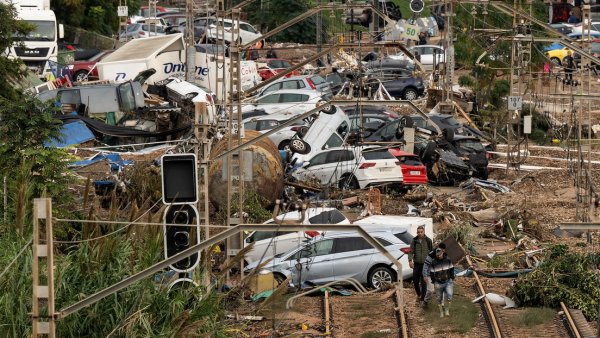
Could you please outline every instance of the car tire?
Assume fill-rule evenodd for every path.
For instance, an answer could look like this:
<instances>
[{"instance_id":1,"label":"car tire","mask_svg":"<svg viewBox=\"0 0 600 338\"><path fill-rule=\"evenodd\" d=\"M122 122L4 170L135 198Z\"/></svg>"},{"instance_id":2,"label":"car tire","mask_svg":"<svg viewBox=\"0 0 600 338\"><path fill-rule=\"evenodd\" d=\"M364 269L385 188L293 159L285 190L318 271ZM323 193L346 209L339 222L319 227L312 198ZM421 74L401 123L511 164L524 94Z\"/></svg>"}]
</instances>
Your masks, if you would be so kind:
<instances>
[{"instance_id":1,"label":"car tire","mask_svg":"<svg viewBox=\"0 0 600 338\"><path fill-rule=\"evenodd\" d=\"M74 74L73 79L74 82L82 82L87 80L88 76L87 77L88 72L84 70L80 70Z\"/></svg>"},{"instance_id":2,"label":"car tire","mask_svg":"<svg viewBox=\"0 0 600 338\"><path fill-rule=\"evenodd\" d=\"M414 126L414 122L411 116L402 116L400 119L400 124L402 127L406 127L411 128Z\"/></svg>"},{"instance_id":3,"label":"car tire","mask_svg":"<svg viewBox=\"0 0 600 338\"><path fill-rule=\"evenodd\" d=\"M273 273L273 275L274 279L277 284L277 286L281 285L286 279L287 278L283 275L279 273Z\"/></svg>"},{"instance_id":4,"label":"car tire","mask_svg":"<svg viewBox=\"0 0 600 338\"><path fill-rule=\"evenodd\" d=\"M445 140L449 142L452 142L454 138L454 131L453 129L445 128L442 130L442 134Z\"/></svg>"},{"instance_id":5,"label":"car tire","mask_svg":"<svg viewBox=\"0 0 600 338\"><path fill-rule=\"evenodd\" d=\"M322 112L329 115L332 115L336 113L337 109L335 106L336 105L328 105L328 106L321 109L319 110Z\"/></svg>"},{"instance_id":6,"label":"car tire","mask_svg":"<svg viewBox=\"0 0 600 338\"><path fill-rule=\"evenodd\" d=\"M412 101L418 98L418 94L415 88L408 88L403 92L402 96L404 100Z\"/></svg>"},{"instance_id":7,"label":"car tire","mask_svg":"<svg viewBox=\"0 0 600 338\"><path fill-rule=\"evenodd\" d=\"M395 272L391 268L383 266L379 266L370 272L368 278L368 284L373 288L378 289L385 285L388 285L394 283L396 279Z\"/></svg>"},{"instance_id":8,"label":"car tire","mask_svg":"<svg viewBox=\"0 0 600 338\"><path fill-rule=\"evenodd\" d=\"M425 163L429 163L433 162L434 157L437 146L435 142L433 141L429 141L431 142L428 142L421 155L421 160Z\"/></svg>"},{"instance_id":9,"label":"car tire","mask_svg":"<svg viewBox=\"0 0 600 338\"><path fill-rule=\"evenodd\" d=\"M290 140L285 140L281 142L280 142L278 146L278 150L285 150L286 145L288 148L290 144Z\"/></svg>"},{"instance_id":10,"label":"car tire","mask_svg":"<svg viewBox=\"0 0 600 338\"><path fill-rule=\"evenodd\" d=\"M337 186L341 189L349 189L353 190L360 189L360 187L357 180L354 176L354 175L349 174L351 175L346 175L341 178Z\"/></svg>"},{"instance_id":11,"label":"car tire","mask_svg":"<svg viewBox=\"0 0 600 338\"><path fill-rule=\"evenodd\" d=\"M310 145L304 141L299 139L294 139L290 141L289 145L291 150L295 153L304 154L308 154L310 151Z\"/></svg>"}]
</instances>

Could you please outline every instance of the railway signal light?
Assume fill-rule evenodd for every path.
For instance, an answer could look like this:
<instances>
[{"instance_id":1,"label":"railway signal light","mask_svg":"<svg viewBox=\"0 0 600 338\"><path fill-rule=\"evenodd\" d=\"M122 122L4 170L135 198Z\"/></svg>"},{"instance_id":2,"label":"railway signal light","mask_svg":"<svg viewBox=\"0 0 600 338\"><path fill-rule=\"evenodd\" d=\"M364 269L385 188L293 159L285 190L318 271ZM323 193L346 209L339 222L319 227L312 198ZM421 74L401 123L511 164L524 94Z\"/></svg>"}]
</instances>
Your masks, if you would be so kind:
<instances>
[{"instance_id":1,"label":"railway signal light","mask_svg":"<svg viewBox=\"0 0 600 338\"><path fill-rule=\"evenodd\" d=\"M164 227L164 242L165 258L171 257L179 253L200 242L200 237L198 217L198 213L196 209L193 205L185 204L180 205L170 205L165 212L164 217L165 226ZM174 270L178 272L187 272L193 270L199 263L200 258L199 251L169 266Z\"/></svg>"}]
</instances>

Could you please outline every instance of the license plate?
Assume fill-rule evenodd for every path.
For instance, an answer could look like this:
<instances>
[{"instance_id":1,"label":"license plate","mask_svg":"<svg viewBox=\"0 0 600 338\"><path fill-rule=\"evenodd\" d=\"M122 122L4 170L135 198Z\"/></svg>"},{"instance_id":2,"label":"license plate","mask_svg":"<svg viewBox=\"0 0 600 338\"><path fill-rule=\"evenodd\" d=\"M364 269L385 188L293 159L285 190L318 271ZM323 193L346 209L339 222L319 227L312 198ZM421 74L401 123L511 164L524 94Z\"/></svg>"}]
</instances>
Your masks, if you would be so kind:
<instances>
[{"instance_id":1,"label":"license plate","mask_svg":"<svg viewBox=\"0 0 600 338\"><path fill-rule=\"evenodd\" d=\"M409 174L412 175L419 175L421 174L420 171L410 171Z\"/></svg>"},{"instance_id":2,"label":"license plate","mask_svg":"<svg viewBox=\"0 0 600 338\"><path fill-rule=\"evenodd\" d=\"M385 168L380 168L380 171L383 172L391 171L393 169L389 167L383 167Z\"/></svg>"}]
</instances>

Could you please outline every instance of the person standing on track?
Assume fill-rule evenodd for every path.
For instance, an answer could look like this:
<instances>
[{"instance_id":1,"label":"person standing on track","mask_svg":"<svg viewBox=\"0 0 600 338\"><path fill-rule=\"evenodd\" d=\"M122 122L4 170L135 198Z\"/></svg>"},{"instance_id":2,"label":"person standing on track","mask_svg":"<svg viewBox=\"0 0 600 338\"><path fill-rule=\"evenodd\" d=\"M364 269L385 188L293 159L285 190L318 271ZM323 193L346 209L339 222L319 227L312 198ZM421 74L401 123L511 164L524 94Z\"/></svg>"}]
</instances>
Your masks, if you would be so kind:
<instances>
[{"instance_id":1,"label":"person standing on track","mask_svg":"<svg viewBox=\"0 0 600 338\"><path fill-rule=\"evenodd\" d=\"M417 299L420 303L423 307L427 289L427 285L423 277L423 267L428 254L433 249L433 243L431 239L425 235L425 229L422 225L417 228L417 236L414 237L410 245L410 251L408 255L409 265L413 270L413 283L417 295Z\"/></svg>"},{"instance_id":2,"label":"person standing on track","mask_svg":"<svg viewBox=\"0 0 600 338\"><path fill-rule=\"evenodd\" d=\"M453 289L454 269L453 264L446 254L444 249L438 247L435 252L435 258L431 262L431 266L429 271L432 282L433 282L438 293L438 305L440 312L440 317L448 316L450 315L449 311L453 295ZM444 297L446 298L448 304L444 305Z\"/></svg>"}]
</instances>

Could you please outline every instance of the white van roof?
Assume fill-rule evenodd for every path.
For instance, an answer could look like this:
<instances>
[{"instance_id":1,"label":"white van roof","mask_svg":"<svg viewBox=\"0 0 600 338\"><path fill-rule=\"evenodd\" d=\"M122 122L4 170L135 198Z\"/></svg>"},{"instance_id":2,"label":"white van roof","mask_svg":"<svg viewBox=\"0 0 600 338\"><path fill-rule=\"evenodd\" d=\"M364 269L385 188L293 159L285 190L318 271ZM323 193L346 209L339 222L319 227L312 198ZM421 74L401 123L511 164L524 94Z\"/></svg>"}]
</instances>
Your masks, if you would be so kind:
<instances>
[{"instance_id":1,"label":"white van roof","mask_svg":"<svg viewBox=\"0 0 600 338\"><path fill-rule=\"evenodd\" d=\"M133 39L103 59L100 63L104 64L107 63L124 61L145 60L150 60L156 58L157 54L173 51L185 50L185 45L182 33L151 37L141 39Z\"/></svg>"}]
</instances>

